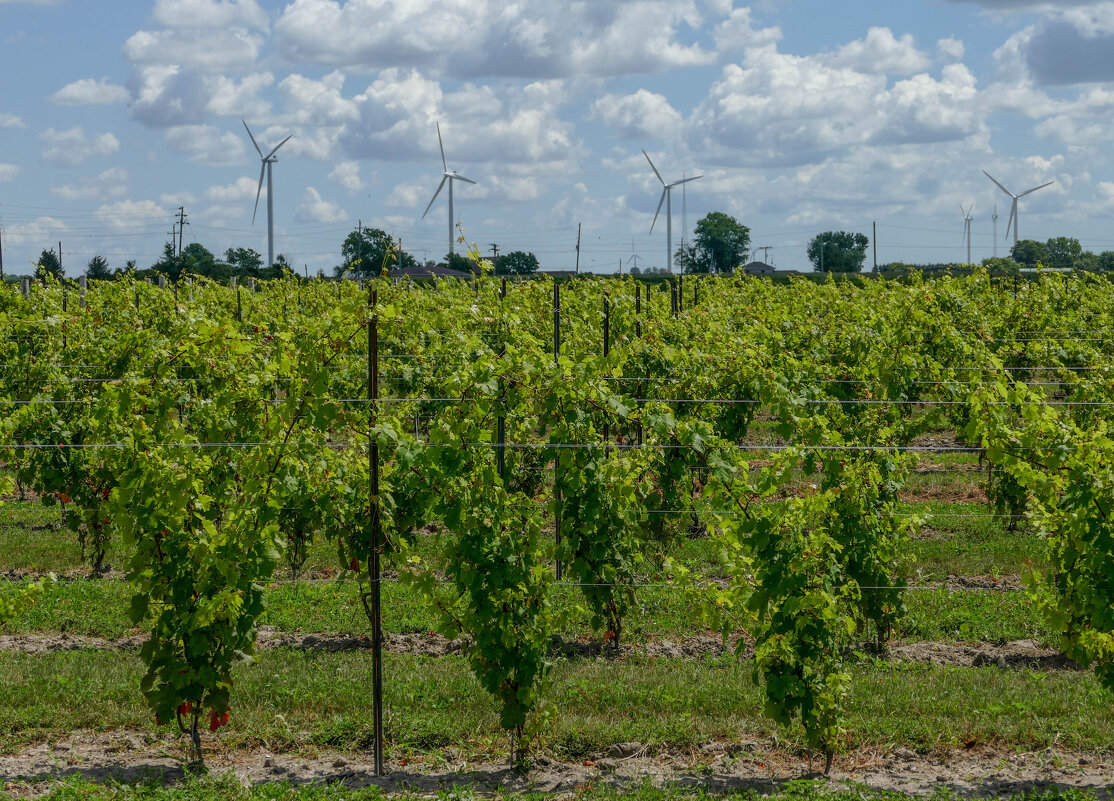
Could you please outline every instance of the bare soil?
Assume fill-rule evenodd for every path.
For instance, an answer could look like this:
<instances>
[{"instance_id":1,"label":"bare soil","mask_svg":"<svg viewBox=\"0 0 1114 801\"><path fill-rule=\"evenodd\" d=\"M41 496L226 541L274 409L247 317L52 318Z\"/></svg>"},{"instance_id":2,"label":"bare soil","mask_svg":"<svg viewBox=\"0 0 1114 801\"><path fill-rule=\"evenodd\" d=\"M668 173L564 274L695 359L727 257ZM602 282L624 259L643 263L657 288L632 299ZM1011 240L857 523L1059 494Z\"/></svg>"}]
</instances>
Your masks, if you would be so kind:
<instances>
[{"instance_id":1,"label":"bare soil","mask_svg":"<svg viewBox=\"0 0 1114 801\"><path fill-rule=\"evenodd\" d=\"M752 789L771 793L792 780L823 778L806 756L785 751L769 741L712 742L680 751L638 743L617 743L606 752L573 764L537 756L528 768L513 769L504 762L479 759L452 751L388 760L386 776L377 777L369 754L316 751L274 754L262 748L222 748L219 737L207 737L206 765L211 774L232 774L246 786L285 781L293 784L338 783L352 789L379 785L384 791L428 794L464 785L479 793L540 791L560 797L575 797L587 784L630 788L642 784L686 786L712 791ZM1114 758L1109 754L1088 754L1049 750L1022 753L980 747L920 754L901 748L860 750L836 756L829 781L834 787L862 785L876 791L896 791L924 795L946 789L964 797L1006 797L1022 792L1056 788L1085 788L1106 799L1114 795ZM186 738L154 737L126 732L99 734L79 732L59 742L41 744L15 754L0 757L0 776L10 797L31 798L47 794L55 782L77 775L96 782L160 782L166 785L180 784L193 769L184 762Z\"/></svg>"},{"instance_id":2,"label":"bare soil","mask_svg":"<svg viewBox=\"0 0 1114 801\"><path fill-rule=\"evenodd\" d=\"M1031 639L1000 644L973 642L918 642L895 644L877 658L886 661L926 663L949 666L1049 670L1076 670L1080 667L1056 650L1044 648ZM554 638L550 650L551 658L624 660L633 657L680 659L718 658L736 649L737 640L725 645L719 636L700 635L676 641L664 640L614 646L594 640ZM91 650L138 651L146 640L146 634L115 639L52 633L0 635L0 651L37 654L61 651ZM346 652L370 650L373 642L366 636L283 632L264 626L256 640L260 650L283 648L314 652ZM463 653L467 640L450 640L433 633L385 634L383 650L389 653L430 657L441 657ZM749 646L744 644L743 654L751 654Z\"/></svg>"}]
</instances>

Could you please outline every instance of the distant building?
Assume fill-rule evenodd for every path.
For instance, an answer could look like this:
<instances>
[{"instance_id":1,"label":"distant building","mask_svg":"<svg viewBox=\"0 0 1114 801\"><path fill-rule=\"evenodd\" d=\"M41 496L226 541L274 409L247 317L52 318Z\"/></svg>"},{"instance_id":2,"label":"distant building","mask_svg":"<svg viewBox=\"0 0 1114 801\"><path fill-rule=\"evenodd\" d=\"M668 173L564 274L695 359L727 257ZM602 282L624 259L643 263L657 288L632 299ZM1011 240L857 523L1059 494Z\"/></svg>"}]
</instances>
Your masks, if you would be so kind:
<instances>
[{"instance_id":1,"label":"distant building","mask_svg":"<svg viewBox=\"0 0 1114 801\"><path fill-rule=\"evenodd\" d=\"M774 267L763 262L757 261L752 261L743 267L744 273L748 275L770 275L776 272Z\"/></svg>"},{"instance_id":2,"label":"distant building","mask_svg":"<svg viewBox=\"0 0 1114 801\"><path fill-rule=\"evenodd\" d=\"M416 279L427 279L435 277L451 277L463 279L471 279L473 274L449 268L442 265L417 265L394 270L389 273L390 278L399 278L408 277Z\"/></svg>"}]
</instances>

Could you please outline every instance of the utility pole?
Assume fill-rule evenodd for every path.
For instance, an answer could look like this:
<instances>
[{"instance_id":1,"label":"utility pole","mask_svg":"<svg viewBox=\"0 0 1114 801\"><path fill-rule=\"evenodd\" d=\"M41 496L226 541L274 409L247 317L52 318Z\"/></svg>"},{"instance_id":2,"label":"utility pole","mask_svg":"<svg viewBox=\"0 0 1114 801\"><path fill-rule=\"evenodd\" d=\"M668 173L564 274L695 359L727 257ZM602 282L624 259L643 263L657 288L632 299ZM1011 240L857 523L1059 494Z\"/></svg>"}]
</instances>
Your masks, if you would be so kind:
<instances>
[{"instance_id":1,"label":"utility pole","mask_svg":"<svg viewBox=\"0 0 1114 801\"><path fill-rule=\"evenodd\" d=\"M60 240L58 243L58 252L59 274L64 276L64 270L62 256L62 243Z\"/></svg>"},{"instance_id":2,"label":"utility pole","mask_svg":"<svg viewBox=\"0 0 1114 801\"><path fill-rule=\"evenodd\" d=\"M185 220L187 216L184 210L184 206L180 206L178 210L178 255L181 256L183 249L183 241L184 225L189 223Z\"/></svg>"},{"instance_id":3,"label":"utility pole","mask_svg":"<svg viewBox=\"0 0 1114 801\"><path fill-rule=\"evenodd\" d=\"M872 239L873 261L873 273L877 274L878 270L877 253L877 229L876 220L872 224Z\"/></svg>"},{"instance_id":4,"label":"utility pole","mask_svg":"<svg viewBox=\"0 0 1114 801\"><path fill-rule=\"evenodd\" d=\"M0 283L2 283L4 279L3 266L3 247L2 232L2 228L0 228Z\"/></svg>"},{"instance_id":5,"label":"utility pole","mask_svg":"<svg viewBox=\"0 0 1114 801\"><path fill-rule=\"evenodd\" d=\"M497 261L499 250L497 243L490 243L492 251L492 261L493 267Z\"/></svg>"},{"instance_id":6,"label":"utility pole","mask_svg":"<svg viewBox=\"0 0 1114 801\"><path fill-rule=\"evenodd\" d=\"M357 270L363 269L362 260L362 220L358 220L357 239L357 256L356 260ZM373 275L375 274L369 271L367 275Z\"/></svg>"},{"instance_id":7,"label":"utility pole","mask_svg":"<svg viewBox=\"0 0 1114 801\"><path fill-rule=\"evenodd\" d=\"M578 232L576 250L576 267L575 271L579 275L580 254L581 244L581 223L578 223Z\"/></svg>"},{"instance_id":8,"label":"utility pole","mask_svg":"<svg viewBox=\"0 0 1114 801\"><path fill-rule=\"evenodd\" d=\"M768 264L768 255L769 251L773 249L773 246L763 246L757 247L755 249L756 252L760 250L763 251L763 262Z\"/></svg>"}]
</instances>

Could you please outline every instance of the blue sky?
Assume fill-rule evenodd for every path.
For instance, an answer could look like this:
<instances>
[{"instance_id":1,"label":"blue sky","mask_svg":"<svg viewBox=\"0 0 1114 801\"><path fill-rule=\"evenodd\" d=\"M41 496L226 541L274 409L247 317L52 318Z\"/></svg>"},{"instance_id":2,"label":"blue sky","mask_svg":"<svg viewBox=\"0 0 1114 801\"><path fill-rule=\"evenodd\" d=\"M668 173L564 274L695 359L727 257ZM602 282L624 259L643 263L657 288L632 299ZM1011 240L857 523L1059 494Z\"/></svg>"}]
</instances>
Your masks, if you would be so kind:
<instances>
[{"instance_id":1,"label":"blue sky","mask_svg":"<svg viewBox=\"0 0 1114 801\"><path fill-rule=\"evenodd\" d=\"M547 269L573 265L578 222L583 226L581 269L603 271L665 264L665 225L649 230L662 188L640 151L645 147L667 180L703 173L674 196L674 244L708 211L725 211L743 222L777 267L808 269L805 248L813 234L833 228L870 233L877 221L879 261L933 262L963 259L961 205L973 204L973 259L994 254L992 210L999 206L997 254L1004 255L1009 202L981 173L985 168L1016 193L1053 179L1057 183L1021 201L1021 233L1026 239L1071 235L1096 252L1114 248L1114 167L1109 156L1114 104L1114 2L903 0L894 3L812 0L649 0L574 2L524 0L0 0L0 216L6 273L26 273L42 248L62 243L66 272L78 276L92 256L147 266L160 255L179 205L189 214L184 236L219 254L233 246L266 251L265 196L251 225L260 164L239 120L245 118L264 148L293 133L275 165L275 248L295 265L332 272L343 238L358 222L385 229L420 259L441 258L448 248L445 195L419 220L441 177L435 123L440 122L450 166L478 182L457 189L456 215L466 237L485 251L532 250Z\"/></svg>"}]
</instances>

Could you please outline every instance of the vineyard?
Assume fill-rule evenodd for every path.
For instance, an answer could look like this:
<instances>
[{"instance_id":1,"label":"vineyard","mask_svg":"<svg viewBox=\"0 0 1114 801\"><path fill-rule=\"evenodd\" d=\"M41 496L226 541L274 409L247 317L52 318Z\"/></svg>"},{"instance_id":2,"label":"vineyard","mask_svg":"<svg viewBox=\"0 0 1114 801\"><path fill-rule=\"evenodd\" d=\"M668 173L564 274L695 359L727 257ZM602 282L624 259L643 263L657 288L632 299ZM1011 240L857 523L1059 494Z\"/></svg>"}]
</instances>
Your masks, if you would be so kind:
<instances>
[{"instance_id":1,"label":"vineyard","mask_svg":"<svg viewBox=\"0 0 1114 801\"><path fill-rule=\"evenodd\" d=\"M900 743L925 751L974 741L1106 752L1114 674L1114 330L1114 287L1104 280L1058 275L1005 284L983 274L959 280L774 285L758 280L700 277L648 285L631 280L411 282L267 282L254 291L197 280L164 290L141 281L0 288L0 460L4 463L2 631L11 642L64 631L102 644L49 655L0 650L0 673L10 685L0 715L4 751L49 739L49 729L12 705L62 673L125 669L105 662L104 642L132 638L131 700L77 699L77 688L53 689L34 703L81 708L72 725L104 733L177 729L192 762L234 743L327 744L373 753L377 772L444 748L477 748L521 766L554 756L578 761L632 740L665 746L768 732L826 772L861 746ZM358 645L309 671L329 699L327 671L356 675L365 698L386 698L364 717L336 714L296 732L294 691L280 688L282 671L267 674L265 704L255 686L272 655L271 641L299 632L352 639ZM984 667L936 674L902 667L894 654L912 643L1002 643L1036 641L1046 652L1000 702L985 696ZM932 736L911 720L899 736L863 710L899 685L917 698L915 718L958 691L994 712ZM654 655L679 643L712 673L664 677ZM619 707L666 708L654 731L605 722ZM402 639L423 640L432 655L393 653ZM622 672L579 679L568 668L579 660L587 669ZM734 710L713 724L696 720L720 703ZM428 706L443 710L450 723L429 727ZM627 684L631 697L614 696L599 683Z\"/></svg>"}]
</instances>

